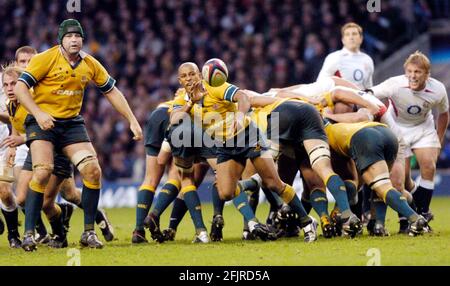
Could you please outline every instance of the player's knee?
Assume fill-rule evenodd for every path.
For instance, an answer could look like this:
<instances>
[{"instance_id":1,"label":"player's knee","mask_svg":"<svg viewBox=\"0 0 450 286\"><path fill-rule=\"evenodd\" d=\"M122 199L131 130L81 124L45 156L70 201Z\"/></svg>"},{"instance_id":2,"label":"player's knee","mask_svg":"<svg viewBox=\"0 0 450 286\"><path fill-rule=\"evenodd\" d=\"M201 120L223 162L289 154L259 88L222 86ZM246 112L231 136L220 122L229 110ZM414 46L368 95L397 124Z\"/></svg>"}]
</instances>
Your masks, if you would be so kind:
<instances>
[{"instance_id":1,"label":"player's knee","mask_svg":"<svg viewBox=\"0 0 450 286\"><path fill-rule=\"evenodd\" d=\"M92 181L98 182L101 178L101 170L96 154L88 150L81 150L75 153L74 153L72 157L70 158L72 162L75 166L80 172L83 177Z\"/></svg>"},{"instance_id":2,"label":"player's knee","mask_svg":"<svg viewBox=\"0 0 450 286\"><path fill-rule=\"evenodd\" d=\"M228 201L233 199L234 197L234 193L232 192L222 191L220 190L218 191L219 197L222 201Z\"/></svg>"},{"instance_id":3,"label":"player's knee","mask_svg":"<svg viewBox=\"0 0 450 286\"><path fill-rule=\"evenodd\" d=\"M93 183L99 183L101 180L102 173L99 164L96 162L92 162L84 166L82 173L83 179Z\"/></svg>"},{"instance_id":4,"label":"player's knee","mask_svg":"<svg viewBox=\"0 0 450 286\"><path fill-rule=\"evenodd\" d=\"M282 182L271 178L269 179L263 180L263 184L262 184L264 188L269 189L269 190L279 194L281 193L284 187Z\"/></svg>"},{"instance_id":5,"label":"player's knee","mask_svg":"<svg viewBox=\"0 0 450 286\"><path fill-rule=\"evenodd\" d=\"M420 171L423 177L428 175L429 176L434 176L435 170L436 172L436 164L435 160L431 159L422 160L424 161L418 166L420 166Z\"/></svg>"},{"instance_id":6,"label":"player's knee","mask_svg":"<svg viewBox=\"0 0 450 286\"><path fill-rule=\"evenodd\" d=\"M404 189L404 185L402 180L398 178L394 177L391 177L391 182L394 188L398 190L402 190Z\"/></svg>"},{"instance_id":7,"label":"player's knee","mask_svg":"<svg viewBox=\"0 0 450 286\"><path fill-rule=\"evenodd\" d=\"M372 190L377 191L381 188L384 187L382 188L386 189L385 187L386 185L392 187L392 183L390 179L389 173L382 173L374 178L368 185Z\"/></svg>"},{"instance_id":8,"label":"player's knee","mask_svg":"<svg viewBox=\"0 0 450 286\"><path fill-rule=\"evenodd\" d=\"M21 194L17 196L16 199L16 204L22 208L26 207L25 206L25 196Z\"/></svg>"},{"instance_id":9,"label":"player's knee","mask_svg":"<svg viewBox=\"0 0 450 286\"><path fill-rule=\"evenodd\" d=\"M53 165L51 164L35 164L37 165L33 165L33 175L32 180L36 183L43 186L47 185L48 182L53 171Z\"/></svg>"},{"instance_id":10,"label":"player's knee","mask_svg":"<svg viewBox=\"0 0 450 286\"><path fill-rule=\"evenodd\" d=\"M331 154L330 153L329 146L326 144L320 144L311 149L308 153L308 154L310 161L311 166L314 170L319 169L319 172L324 166L329 165L330 159Z\"/></svg>"}]
</instances>

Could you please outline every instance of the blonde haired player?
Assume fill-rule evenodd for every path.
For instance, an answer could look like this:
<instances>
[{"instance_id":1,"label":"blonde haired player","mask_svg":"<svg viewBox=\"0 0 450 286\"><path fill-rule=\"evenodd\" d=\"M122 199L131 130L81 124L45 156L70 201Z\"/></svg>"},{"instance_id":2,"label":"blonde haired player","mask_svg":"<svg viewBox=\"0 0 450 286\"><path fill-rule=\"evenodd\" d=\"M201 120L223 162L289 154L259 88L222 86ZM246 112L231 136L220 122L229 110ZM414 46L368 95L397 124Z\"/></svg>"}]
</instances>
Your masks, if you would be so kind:
<instances>
[{"instance_id":1,"label":"blonde haired player","mask_svg":"<svg viewBox=\"0 0 450 286\"><path fill-rule=\"evenodd\" d=\"M360 89L366 89L372 87L372 78L374 70L374 63L370 56L360 50L361 45L363 41L363 30L358 24L351 22L344 25L341 29L341 38L343 45L342 49L329 54L326 58L319 74L317 80L327 77L336 76L352 82Z\"/></svg>"},{"instance_id":2,"label":"blonde haired player","mask_svg":"<svg viewBox=\"0 0 450 286\"><path fill-rule=\"evenodd\" d=\"M388 111L393 115L406 142L406 158L406 189L411 191L415 188L410 176L409 156L415 155L419 164L421 177L417 188L413 194L418 213L423 215L429 222L433 217L429 210L434 186L434 177L436 169L436 163L449 121L449 106L447 94L445 87L440 81L430 77L431 65L429 60L423 53L416 51L407 58L404 64L405 74L391 78L370 89L378 99L389 98L390 104ZM435 107L438 113L436 129L432 111Z\"/></svg>"}]
</instances>

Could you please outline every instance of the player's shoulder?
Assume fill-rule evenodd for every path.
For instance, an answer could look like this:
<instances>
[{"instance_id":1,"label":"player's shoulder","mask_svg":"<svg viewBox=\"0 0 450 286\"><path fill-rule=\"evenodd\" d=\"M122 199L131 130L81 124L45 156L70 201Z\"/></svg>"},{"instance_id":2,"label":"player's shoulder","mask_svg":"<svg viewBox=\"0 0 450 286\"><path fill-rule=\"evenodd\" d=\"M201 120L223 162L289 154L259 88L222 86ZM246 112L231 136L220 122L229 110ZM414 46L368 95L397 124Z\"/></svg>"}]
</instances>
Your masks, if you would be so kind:
<instances>
[{"instance_id":1,"label":"player's shoulder","mask_svg":"<svg viewBox=\"0 0 450 286\"><path fill-rule=\"evenodd\" d=\"M330 53L326 56L325 60L330 61L336 61L342 57L346 55L346 54L345 50L341 49L339 50L337 50Z\"/></svg>"},{"instance_id":2,"label":"player's shoulder","mask_svg":"<svg viewBox=\"0 0 450 286\"><path fill-rule=\"evenodd\" d=\"M59 47L59 45L56 45L44 51L39 53L32 57L31 61L35 62L44 63L48 64L50 59L53 58L57 57L60 52Z\"/></svg>"},{"instance_id":3,"label":"player's shoulder","mask_svg":"<svg viewBox=\"0 0 450 286\"><path fill-rule=\"evenodd\" d=\"M434 78L430 77L427 81L427 87L425 87L430 89L430 90L439 94L446 94L446 88L444 84L440 81Z\"/></svg>"},{"instance_id":4,"label":"player's shoulder","mask_svg":"<svg viewBox=\"0 0 450 286\"><path fill-rule=\"evenodd\" d=\"M360 51L360 53L361 57L362 57L366 60L371 62L373 65L373 60L371 56L363 51Z\"/></svg>"},{"instance_id":5,"label":"player's shoulder","mask_svg":"<svg viewBox=\"0 0 450 286\"><path fill-rule=\"evenodd\" d=\"M404 75L397 75L399 76L395 76L388 78L389 79L385 80L385 83L389 83L392 87L409 87L409 83L408 78Z\"/></svg>"},{"instance_id":6,"label":"player's shoulder","mask_svg":"<svg viewBox=\"0 0 450 286\"><path fill-rule=\"evenodd\" d=\"M80 54L80 56L86 63L91 64L100 64L100 63L96 58L85 51L81 50L79 54Z\"/></svg>"},{"instance_id":7,"label":"player's shoulder","mask_svg":"<svg viewBox=\"0 0 450 286\"><path fill-rule=\"evenodd\" d=\"M204 81L203 80L203 85L209 95L222 97L223 96L229 93L230 95L235 93L238 89L238 87L231 83L227 82L226 82L219 86L215 87L211 86Z\"/></svg>"}]
</instances>

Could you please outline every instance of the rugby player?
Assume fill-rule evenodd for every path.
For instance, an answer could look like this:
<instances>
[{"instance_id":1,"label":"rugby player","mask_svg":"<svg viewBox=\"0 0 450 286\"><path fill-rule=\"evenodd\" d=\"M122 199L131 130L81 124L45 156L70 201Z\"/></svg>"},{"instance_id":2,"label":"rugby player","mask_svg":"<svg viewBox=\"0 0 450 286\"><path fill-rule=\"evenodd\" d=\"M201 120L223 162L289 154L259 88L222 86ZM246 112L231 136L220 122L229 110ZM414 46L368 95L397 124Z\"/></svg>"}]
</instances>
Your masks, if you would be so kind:
<instances>
[{"instance_id":1,"label":"rugby player","mask_svg":"<svg viewBox=\"0 0 450 286\"><path fill-rule=\"evenodd\" d=\"M95 151L87 134L83 118L79 114L81 107L84 88L88 82L92 80L111 103L115 109L125 117L130 124L130 129L134 135L133 140L140 140L142 136L142 131L127 102L120 91L115 86L115 81L98 61L81 50L83 43L84 33L79 21L72 19L67 19L61 23L58 32L58 45L32 58L27 68L22 74L14 90L19 102L30 112L25 121L25 125L27 136L27 142L30 146L33 163L33 177L29 185L26 202L25 234L22 247L26 252L36 250L36 243L33 238L36 219L42 207L43 195L53 169L53 150L61 150L67 156L78 169L83 179L82 203L84 210L84 231L81 237L80 245L94 248L102 248L103 244L98 239L94 230L94 224L101 186L101 170L96 157ZM32 98L29 89L34 86L34 95Z\"/></svg>"},{"instance_id":2,"label":"rugby player","mask_svg":"<svg viewBox=\"0 0 450 286\"><path fill-rule=\"evenodd\" d=\"M430 210L430 205L434 188L435 180L436 164L449 122L449 104L445 86L439 81L430 76L431 66L429 59L422 52L416 51L407 58L404 64L405 74L391 78L370 89L377 98L389 98L390 105L388 110L394 117L406 142L406 180L405 185L406 189L412 192L418 213L424 216L428 222L434 218ZM410 158L412 154L416 156L420 170L420 178L417 187L412 180L410 173ZM432 111L435 107L438 111L436 129Z\"/></svg>"},{"instance_id":3,"label":"rugby player","mask_svg":"<svg viewBox=\"0 0 450 286\"><path fill-rule=\"evenodd\" d=\"M368 185L385 203L393 209L407 218L409 223L408 231L411 236L421 234L427 226L427 222L425 218L414 211L408 204L405 197L394 188L389 177L389 171L394 161L398 151L398 139L386 125L376 122L344 123L333 123L336 119L330 112L323 115L328 118L325 127L325 131L328 137L331 148L341 156L352 159L355 162L356 168L364 183Z\"/></svg>"},{"instance_id":4,"label":"rugby player","mask_svg":"<svg viewBox=\"0 0 450 286\"><path fill-rule=\"evenodd\" d=\"M341 29L341 40L343 45L342 49L329 54L326 58L317 79L318 80L328 77L335 76L345 79L355 84L358 88L363 90L372 87L373 83L372 78L374 71L374 63L370 56L360 50L363 39L363 30L361 26L355 23L351 22L344 25Z\"/></svg>"}]
</instances>

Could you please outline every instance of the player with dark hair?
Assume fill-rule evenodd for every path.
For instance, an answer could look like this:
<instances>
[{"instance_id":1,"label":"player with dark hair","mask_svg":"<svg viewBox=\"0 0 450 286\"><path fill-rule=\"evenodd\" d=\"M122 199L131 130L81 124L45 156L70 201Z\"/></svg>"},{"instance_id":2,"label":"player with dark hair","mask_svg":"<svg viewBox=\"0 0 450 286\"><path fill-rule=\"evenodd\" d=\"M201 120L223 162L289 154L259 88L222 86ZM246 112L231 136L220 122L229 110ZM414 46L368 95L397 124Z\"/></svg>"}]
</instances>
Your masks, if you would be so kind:
<instances>
[{"instance_id":1,"label":"player with dark hair","mask_svg":"<svg viewBox=\"0 0 450 286\"><path fill-rule=\"evenodd\" d=\"M36 249L36 243L33 238L36 219L42 207L44 193L54 167L53 162L53 150L61 150L79 170L83 180L82 204L83 204L85 229L80 240L81 245L93 248L100 248L104 246L98 239L94 230L94 224L101 186L101 169L97 160L95 151L91 143L85 127L83 118L79 113L81 108L84 88L91 79L111 103L130 123L130 128L134 135L133 140L140 140L142 136L142 131L126 100L123 95L115 86L115 81L98 61L81 50L83 44L84 32L79 22L73 19L68 19L61 23L58 33L58 45L33 57L25 71L21 75L14 91L20 103L30 112L25 121L25 125L27 136L27 142L30 146L33 163L33 177L29 185L26 202L25 236L22 245L25 251L32 251ZM34 86L34 95L32 98L29 89Z\"/></svg>"}]
</instances>

